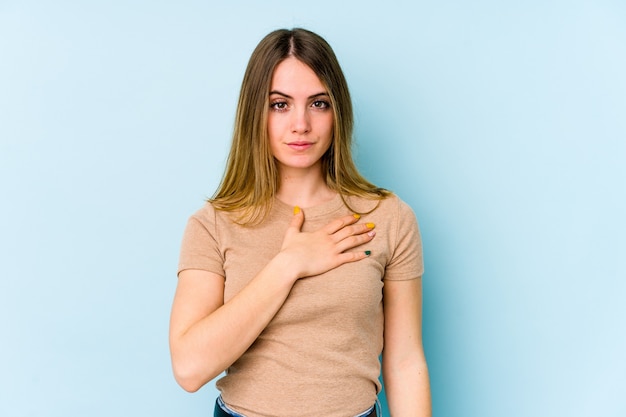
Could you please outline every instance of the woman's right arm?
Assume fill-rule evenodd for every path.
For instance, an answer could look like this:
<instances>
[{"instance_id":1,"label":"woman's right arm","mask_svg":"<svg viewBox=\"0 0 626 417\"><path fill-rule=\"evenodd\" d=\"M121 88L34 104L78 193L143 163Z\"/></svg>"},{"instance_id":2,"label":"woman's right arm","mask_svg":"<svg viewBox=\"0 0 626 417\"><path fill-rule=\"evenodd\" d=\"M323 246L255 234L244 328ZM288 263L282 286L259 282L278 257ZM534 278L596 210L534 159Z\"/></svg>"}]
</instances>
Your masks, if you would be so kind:
<instances>
[{"instance_id":1,"label":"woman's right arm","mask_svg":"<svg viewBox=\"0 0 626 417\"><path fill-rule=\"evenodd\" d=\"M358 217L348 216L337 219L318 231L309 233L300 232L305 216L300 212L295 215L285 236L281 250L243 289L228 302L224 303L224 278L214 273L200 270L185 270L180 273L172 310L170 325L170 348L174 373L177 382L187 391L194 392L225 370L245 352L268 324L283 304L297 279L323 273L344 263L358 261L368 256L363 252L345 252L350 249L370 241L375 236L371 229L372 225L356 224Z\"/></svg>"}]
</instances>

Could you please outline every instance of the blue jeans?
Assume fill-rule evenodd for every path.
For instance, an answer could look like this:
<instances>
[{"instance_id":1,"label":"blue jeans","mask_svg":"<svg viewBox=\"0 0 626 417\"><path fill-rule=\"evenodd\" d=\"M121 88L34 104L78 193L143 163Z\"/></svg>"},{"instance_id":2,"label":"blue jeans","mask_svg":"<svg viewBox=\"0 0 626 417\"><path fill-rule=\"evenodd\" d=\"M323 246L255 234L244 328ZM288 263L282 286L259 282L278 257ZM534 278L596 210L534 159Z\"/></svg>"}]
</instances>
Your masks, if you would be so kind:
<instances>
[{"instance_id":1,"label":"blue jeans","mask_svg":"<svg viewBox=\"0 0 626 417\"><path fill-rule=\"evenodd\" d=\"M245 416L229 408L223 401L220 395L216 401L214 412L214 417L245 417ZM371 408L360 414L354 417L372 417L381 416L380 407L378 400Z\"/></svg>"}]
</instances>

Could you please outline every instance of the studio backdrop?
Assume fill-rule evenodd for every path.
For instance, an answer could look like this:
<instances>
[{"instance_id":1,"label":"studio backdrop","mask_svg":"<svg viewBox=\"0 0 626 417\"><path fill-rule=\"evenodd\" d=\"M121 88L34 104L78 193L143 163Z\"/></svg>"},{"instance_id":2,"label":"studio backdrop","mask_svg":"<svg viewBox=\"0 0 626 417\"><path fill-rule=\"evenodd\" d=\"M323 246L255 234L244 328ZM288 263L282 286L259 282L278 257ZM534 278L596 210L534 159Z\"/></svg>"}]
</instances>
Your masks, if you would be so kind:
<instances>
[{"instance_id":1,"label":"studio backdrop","mask_svg":"<svg viewBox=\"0 0 626 417\"><path fill-rule=\"evenodd\" d=\"M375 183L393 191L413 207L420 223L424 247L424 340L436 417L626 416L626 332L625 284L626 224L626 5L620 1L329 1L305 2L261 1L74 1L0 0L0 393L0 415L10 417L43 416L208 416L217 392L212 382L193 395L182 391L172 377L167 338L180 241L187 218L211 196L219 182L230 143L238 91L247 60L258 41L273 28L305 27L323 35L334 48L348 80L355 106L357 165Z\"/></svg>"}]
</instances>

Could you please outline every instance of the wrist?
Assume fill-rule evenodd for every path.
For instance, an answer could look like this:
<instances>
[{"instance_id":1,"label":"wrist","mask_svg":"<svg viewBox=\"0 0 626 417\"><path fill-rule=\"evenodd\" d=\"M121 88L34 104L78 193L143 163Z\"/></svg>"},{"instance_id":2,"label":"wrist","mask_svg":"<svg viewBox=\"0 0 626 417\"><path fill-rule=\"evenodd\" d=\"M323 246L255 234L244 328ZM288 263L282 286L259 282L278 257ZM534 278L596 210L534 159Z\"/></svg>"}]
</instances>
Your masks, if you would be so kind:
<instances>
[{"instance_id":1,"label":"wrist","mask_svg":"<svg viewBox=\"0 0 626 417\"><path fill-rule=\"evenodd\" d=\"M270 267L272 270L272 275L278 278L282 282L290 286L292 286L298 279L303 277L303 276L293 261L292 257L288 254L282 251L274 257L270 263Z\"/></svg>"}]
</instances>

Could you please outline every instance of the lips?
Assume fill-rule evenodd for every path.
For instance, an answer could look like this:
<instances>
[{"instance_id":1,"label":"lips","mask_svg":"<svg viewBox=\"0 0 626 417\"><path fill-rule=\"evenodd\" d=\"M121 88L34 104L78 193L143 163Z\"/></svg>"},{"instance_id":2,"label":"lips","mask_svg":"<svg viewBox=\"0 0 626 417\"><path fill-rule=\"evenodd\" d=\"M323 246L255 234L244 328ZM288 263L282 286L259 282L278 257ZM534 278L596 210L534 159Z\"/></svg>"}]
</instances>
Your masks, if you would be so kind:
<instances>
[{"instance_id":1,"label":"lips","mask_svg":"<svg viewBox=\"0 0 626 417\"><path fill-rule=\"evenodd\" d=\"M314 142L302 141L293 141L295 142L290 142L286 145L290 147L290 148L298 151L302 151L308 149L313 146Z\"/></svg>"}]
</instances>

